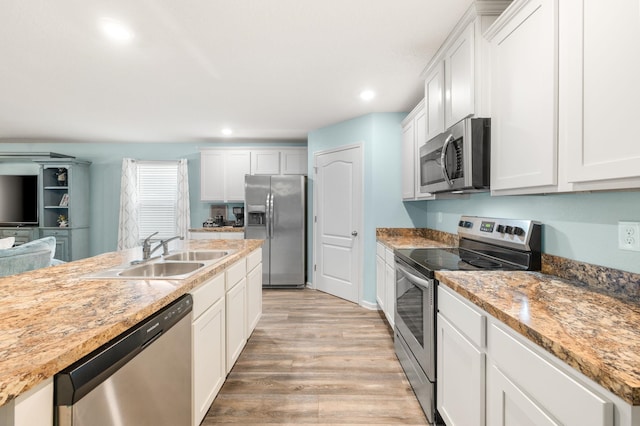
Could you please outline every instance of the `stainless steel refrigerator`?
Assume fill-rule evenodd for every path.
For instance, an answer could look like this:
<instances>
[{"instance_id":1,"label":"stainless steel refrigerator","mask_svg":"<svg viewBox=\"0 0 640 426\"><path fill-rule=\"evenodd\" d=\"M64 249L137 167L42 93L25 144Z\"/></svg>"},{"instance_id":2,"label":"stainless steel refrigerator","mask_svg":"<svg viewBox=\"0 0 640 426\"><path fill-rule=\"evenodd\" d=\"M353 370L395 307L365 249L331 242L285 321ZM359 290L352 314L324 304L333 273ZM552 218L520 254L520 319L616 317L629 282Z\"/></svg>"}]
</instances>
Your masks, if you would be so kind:
<instances>
[{"instance_id":1,"label":"stainless steel refrigerator","mask_svg":"<svg viewBox=\"0 0 640 426\"><path fill-rule=\"evenodd\" d=\"M263 261L263 287L303 287L306 283L306 177L299 175L282 176L278 175L266 176L246 175L245 180L245 239L265 239L262 249Z\"/></svg>"}]
</instances>

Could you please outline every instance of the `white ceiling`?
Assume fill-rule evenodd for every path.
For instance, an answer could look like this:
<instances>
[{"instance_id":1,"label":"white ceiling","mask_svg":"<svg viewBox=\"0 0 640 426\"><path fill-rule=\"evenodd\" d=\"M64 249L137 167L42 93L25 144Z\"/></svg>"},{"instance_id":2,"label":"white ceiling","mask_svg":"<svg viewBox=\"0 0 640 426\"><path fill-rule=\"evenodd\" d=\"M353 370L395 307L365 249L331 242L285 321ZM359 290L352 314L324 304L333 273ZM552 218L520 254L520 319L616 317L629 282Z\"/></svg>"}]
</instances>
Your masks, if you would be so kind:
<instances>
[{"instance_id":1,"label":"white ceiling","mask_svg":"<svg viewBox=\"0 0 640 426\"><path fill-rule=\"evenodd\" d=\"M5 0L0 3L0 142L27 140L107 142L196 142L222 139L221 129L227 126L234 129L233 139L305 140L309 131L371 112L410 111L424 95L419 75L472 0ZM104 37L97 25L101 17L116 19L130 26L135 36L129 44L117 44ZM370 103L361 101L358 94L367 87L378 93Z\"/></svg>"}]
</instances>

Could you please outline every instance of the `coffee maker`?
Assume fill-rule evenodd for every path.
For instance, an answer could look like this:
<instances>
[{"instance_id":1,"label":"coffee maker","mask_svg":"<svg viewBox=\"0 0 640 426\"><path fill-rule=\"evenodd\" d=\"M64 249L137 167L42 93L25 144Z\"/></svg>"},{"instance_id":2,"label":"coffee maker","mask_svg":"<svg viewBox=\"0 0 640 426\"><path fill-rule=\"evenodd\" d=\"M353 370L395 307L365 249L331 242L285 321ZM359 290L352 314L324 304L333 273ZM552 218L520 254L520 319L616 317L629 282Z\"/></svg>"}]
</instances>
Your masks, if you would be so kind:
<instances>
[{"instance_id":1,"label":"coffee maker","mask_svg":"<svg viewBox=\"0 0 640 426\"><path fill-rule=\"evenodd\" d=\"M243 227L244 225L244 207L233 207L233 215L236 217L235 222L233 226L238 227Z\"/></svg>"}]
</instances>

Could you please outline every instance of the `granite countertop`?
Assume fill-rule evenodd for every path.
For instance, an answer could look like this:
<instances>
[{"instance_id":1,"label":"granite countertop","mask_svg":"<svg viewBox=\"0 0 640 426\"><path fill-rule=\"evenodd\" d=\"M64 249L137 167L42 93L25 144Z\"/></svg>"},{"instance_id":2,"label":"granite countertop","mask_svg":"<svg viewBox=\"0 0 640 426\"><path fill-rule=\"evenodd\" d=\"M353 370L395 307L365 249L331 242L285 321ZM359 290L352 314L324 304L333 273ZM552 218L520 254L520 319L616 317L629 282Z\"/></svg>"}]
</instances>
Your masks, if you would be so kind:
<instances>
[{"instance_id":1,"label":"granite countertop","mask_svg":"<svg viewBox=\"0 0 640 426\"><path fill-rule=\"evenodd\" d=\"M195 228L189 229L189 232L244 232L244 227L224 226L218 226L214 227L207 227Z\"/></svg>"},{"instance_id":2,"label":"granite countertop","mask_svg":"<svg viewBox=\"0 0 640 426\"><path fill-rule=\"evenodd\" d=\"M204 268L184 280L88 279L84 275L124 264L141 257L141 248L116 252L11 276L0 278L0 407L73 363L226 268L262 245L263 240L188 240L176 242L176 250L189 249L231 249L237 251L221 262Z\"/></svg>"},{"instance_id":3,"label":"granite countertop","mask_svg":"<svg viewBox=\"0 0 640 426\"><path fill-rule=\"evenodd\" d=\"M437 279L470 301L509 326L513 329L632 405L640 405L640 307L605 294L582 288L566 280L536 272L511 272L489 271L459 272L441 271L436 273Z\"/></svg>"},{"instance_id":4,"label":"granite countertop","mask_svg":"<svg viewBox=\"0 0 640 426\"><path fill-rule=\"evenodd\" d=\"M612 270L543 254L543 271L550 273L515 271L439 271L435 273L437 279L526 338L571 366L632 405L640 406L640 306L637 302L637 275ZM377 240L391 248L427 248L458 245L444 234L429 234L429 230L401 230L380 228L377 233ZM629 295L628 300L616 293L614 286Z\"/></svg>"}]
</instances>

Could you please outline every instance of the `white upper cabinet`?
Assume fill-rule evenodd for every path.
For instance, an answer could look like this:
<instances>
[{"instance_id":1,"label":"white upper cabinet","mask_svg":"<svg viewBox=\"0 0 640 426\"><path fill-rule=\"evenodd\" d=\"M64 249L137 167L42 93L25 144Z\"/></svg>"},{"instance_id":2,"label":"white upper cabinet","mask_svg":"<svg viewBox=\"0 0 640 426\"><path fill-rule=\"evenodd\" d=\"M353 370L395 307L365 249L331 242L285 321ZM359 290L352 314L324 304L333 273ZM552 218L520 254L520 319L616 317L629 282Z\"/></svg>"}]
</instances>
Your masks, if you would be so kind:
<instances>
[{"instance_id":1,"label":"white upper cabinet","mask_svg":"<svg viewBox=\"0 0 640 426\"><path fill-rule=\"evenodd\" d=\"M201 201L221 201L225 202L244 201L244 176L250 173L250 167L251 159L249 151L213 150L203 150L201 153Z\"/></svg>"},{"instance_id":2,"label":"white upper cabinet","mask_svg":"<svg viewBox=\"0 0 640 426\"><path fill-rule=\"evenodd\" d=\"M475 23L471 22L450 48L446 52L444 61L445 73L445 128L449 128L454 124L468 116L473 115L475 111L474 98L474 53L475 49L474 36L474 29Z\"/></svg>"},{"instance_id":3,"label":"white upper cabinet","mask_svg":"<svg viewBox=\"0 0 640 426\"><path fill-rule=\"evenodd\" d=\"M420 178L419 174L420 166L419 150L421 146L425 144L427 140L427 118L424 101L421 101L408 115L403 121L402 126L403 137L402 142L402 195L403 201L433 199L433 194L420 192Z\"/></svg>"},{"instance_id":4,"label":"white upper cabinet","mask_svg":"<svg viewBox=\"0 0 640 426\"><path fill-rule=\"evenodd\" d=\"M577 0L561 0L560 13L561 40L567 44L561 45L561 75L560 85L565 85L563 92L566 112L566 129L561 134L566 144L567 180L576 189L611 189L640 187L640 144L625 128L637 120L640 93L640 3L636 0L619 0L615 2L604 2Z\"/></svg>"},{"instance_id":5,"label":"white upper cabinet","mask_svg":"<svg viewBox=\"0 0 640 426\"><path fill-rule=\"evenodd\" d=\"M275 150L270 150L266 151L251 151L251 175L272 175L280 173L280 152Z\"/></svg>"},{"instance_id":6,"label":"white upper cabinet","mask_svg":"<svg viewBox=\"0 0 640 426\"><path fill-rule=\"evenodd\" d=\"M307 151L306 147L299 149L295 149L281 150L281 174L286 175L292 174L297 175L297 174L306 175L308 170Z\"/></svg>"},{"instance_id":7,"label":"white upper cabinet","mask_svg":"<svg viewBox=\"0 0 640 426\"><path fill-rule=\"evenodd\" d=\"M437 62L426 77L425 82L425 87L426 137L427 141L445 131L444 106L444 62Z\"/></svg>"},{"instance_id":8,"label":"white upper cabinet","mask_svg":"<svg viewBox=\"0 0 640 426\"><path fill-rule=\"evenodd\" d=\"M557 115L558 107L557 52L557 0L529 0L514 3L491 28L486 36L491 40L492 54L492 73L491 188L493 192L510 189L544 187L557 184Z\"/></svg>"},{"instance_id":9,"label":"white upper cabinet","mask_svg":"<svg viewBox=\"0 0 640 426\"><path fill-rule=\"evenodd\" d=\"M511 1L492 1L490 2L474 2L458 22L438 51L422 73L425 83L426 133L428 141L467 116L490 117L490 49L489 44L482 34L505 9Z\"/></svg>"}]
</instances>

